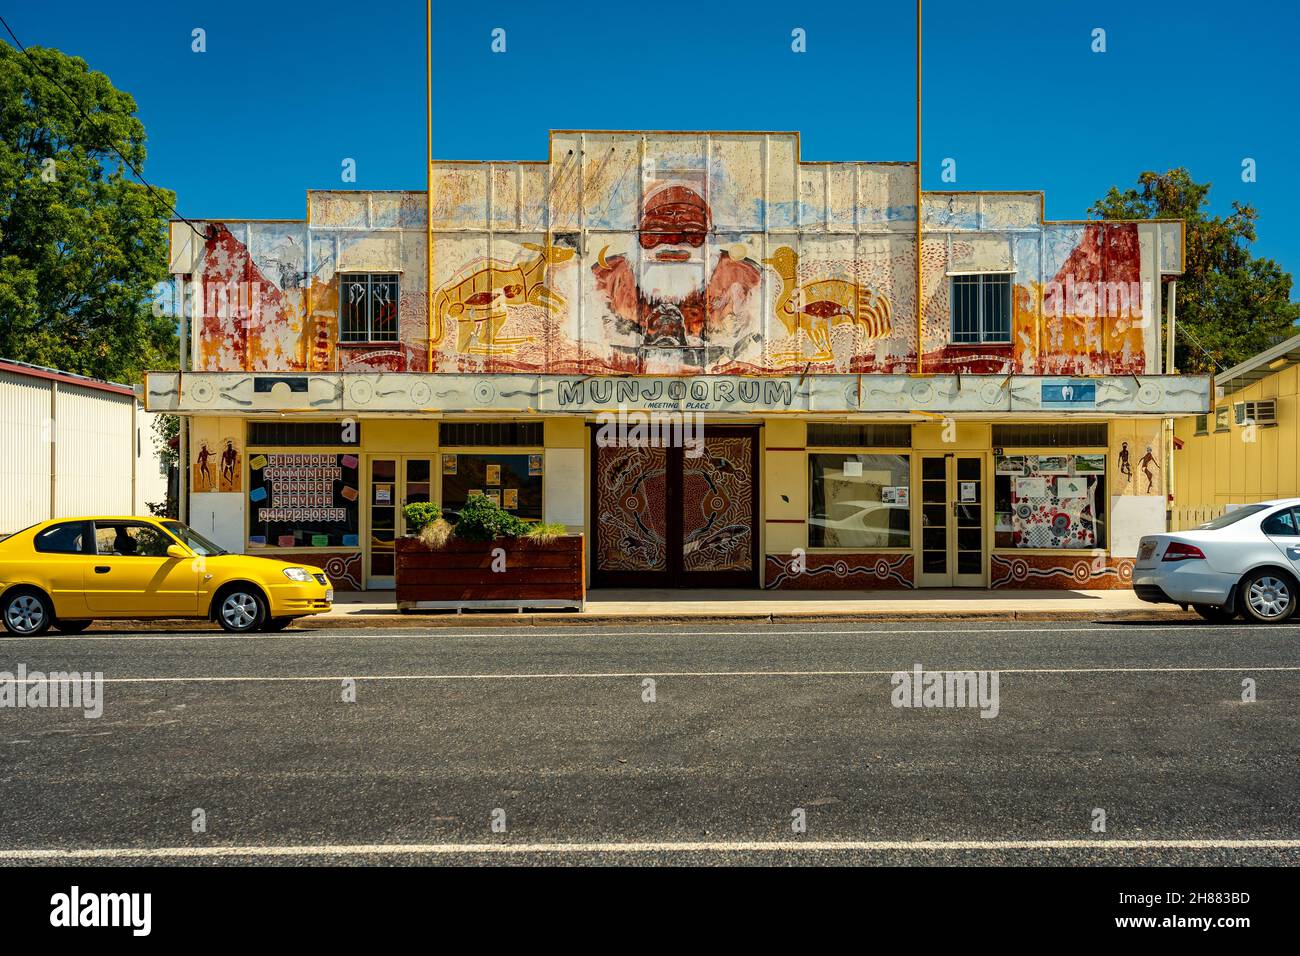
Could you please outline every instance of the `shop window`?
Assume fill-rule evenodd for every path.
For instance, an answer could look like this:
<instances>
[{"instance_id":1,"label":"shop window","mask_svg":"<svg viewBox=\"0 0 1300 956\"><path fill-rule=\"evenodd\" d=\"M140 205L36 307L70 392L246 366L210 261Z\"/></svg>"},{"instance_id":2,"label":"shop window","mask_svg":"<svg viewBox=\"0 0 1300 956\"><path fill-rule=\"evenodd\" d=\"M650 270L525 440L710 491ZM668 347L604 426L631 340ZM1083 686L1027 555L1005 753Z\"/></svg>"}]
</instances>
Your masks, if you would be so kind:
<instances>
[{"instance_id":1,"label":"shop window","mask_svg":"<svg viewBox=\"0 0 1300 956\"><path fill-rule=\"evenodd\" d=\"M1195 415L1195 428L1194 432L1196 436L1199 436L1208 434L1208 414Z\"/></svg>"},{"instance_id":2,"label":"shop window","mask_svg":"<svg viewBox=\"0 0 1300 956\"><path fill-rule=\"evenodd\" d=\"M361 422L354 420L341 421L310 421L306 422L264 421L252 421L248 423L248 444L253 447L269 447L274 448L355 446L360 444Z\"/></svg>"},{"instance_id":3,"label":"shop window","mask_svg":"<svg viewBox=\"0 0 1300 956\"><path fill-rule=\"evenodd\" d=\"M249 450L249 493L248 512L250 549L269 547L293 548L358 547L358 542L358 455L351 453L319 452L269 452Z\"/></svg>"},{"instance_id":4,"label":"shop window","mask_svg":"<svg viewBox=\"0 0 1300 956\"><path fill-rule=\"evenodd\" d=\"M541 520L543 512L543 454L467 454L443 453L441 457L442 477L442 509L456 514L472 493L478 492L495 501L505 510L521 518Z\"/></svg>"},{"instance_id":5,"label":"shop window","mask_svg":"<svg viewBox=\"0 0 1300 956\"><path fill-rule=\"evenodd\" d=\"M361 273L340 275L340 325L339 342L397 342L399 335L399 276L394 273Z\"/></svg>"},{"instance_id":6,"label":"shop window","mask_svg":"<svg viewBox=\"0 0 1300 956\"><path fill-rule=\"evenodd\" d=\"M1231 415L1232 411L1230 406L1226 405L1217 408L1215 414L1215 432L1225 432L1230 431L1231 425Z\"/></svg>"},{"instance_id":7,"label":"shop window","mask_svg":"<svg viewBox=\"0 0 1300 956\"><path fill-rule=\"evenodd\" d=\"M952 341L957 344L1010 343L1011 337L1012 275L1003 273L958 275L952 277L951 297L952 307Z\"/></svg>"},{"instance_id":8,"label":"shop window","mask_svg":"<svg viewBox=\"0 0 1300 956\"><path fill-rule=\"evenodd\" d=\"M864 424L814 423L807 425L807 447L847 447L851 448L874 447L905 448L912 445L911 425L886 423Z\"/></svg>"},{"instance_id":9,"label":"shop window","mask_svg":"<svg viewBox=\"0 0 1300 956\"><path fill-rule=\"evenodd\" d=\"M905 548L910 546L910 457L903 455L813 453L809 455L810 483L809 546L827 548Z\"/></svg>"},{"instance_id":10,"label":"shop window","mask_svg":"<svg viewBox=\"0 0 1300 956\"><path fill-rule=\"evenodd\" d=\"M995 458L995 548L1091 549L1106 547L1106 496L1105 487L1106 453L1102 450L1064 454L999 454Z\"/></svg>"},{"instance_id":11,"label":"shop window","mask_svg":"<svg viewBox=\"0 0 1300 956\"><path fill-rule=\"evenodd\" d=\"M439 426L439 441L443 447L470 447L541 446L543 442L543 423L539 421L527 422L442 422Z\"/></svg>"}]
</instances>

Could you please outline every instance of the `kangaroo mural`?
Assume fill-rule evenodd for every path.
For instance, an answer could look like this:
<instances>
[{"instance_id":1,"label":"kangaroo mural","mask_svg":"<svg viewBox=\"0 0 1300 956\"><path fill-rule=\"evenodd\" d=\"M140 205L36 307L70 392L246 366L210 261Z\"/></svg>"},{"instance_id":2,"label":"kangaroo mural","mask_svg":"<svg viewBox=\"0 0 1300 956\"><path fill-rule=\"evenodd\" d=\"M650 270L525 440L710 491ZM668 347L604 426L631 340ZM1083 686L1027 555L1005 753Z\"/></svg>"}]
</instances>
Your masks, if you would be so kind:
<instances>
[{"instance_id":1,"label":"kangaroo mural","mask_svg":"<svg viewBox=\"0 0 1300 956\"><path fill-rule=\"evenodd\" d=\"M521 265L511 266L492 260L463 279L455 280L439 289L434 300L435 329L432 343L435 347L442 342L451 323L457 324L456 351L461 354L513 355L519 345L533 341L533 336L503 337L499 334L508 318L508 307L527 304L539 306L554 314L564 307L566 300L544 283L547 267L570 260L576 252L573 248L557 246L547 242L545 246L523 242L522 247L538 254L535 258Z\"/></svg>"}]
</instances>

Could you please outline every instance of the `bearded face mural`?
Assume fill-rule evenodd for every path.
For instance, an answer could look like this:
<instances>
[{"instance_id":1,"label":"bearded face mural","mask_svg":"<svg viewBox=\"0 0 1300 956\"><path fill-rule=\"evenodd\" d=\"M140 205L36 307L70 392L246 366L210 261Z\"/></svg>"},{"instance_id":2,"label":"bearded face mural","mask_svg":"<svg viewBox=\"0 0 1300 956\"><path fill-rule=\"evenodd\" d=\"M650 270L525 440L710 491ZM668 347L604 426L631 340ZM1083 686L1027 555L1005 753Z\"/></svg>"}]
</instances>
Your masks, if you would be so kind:
<instances>
[{"instance_id":1,"label":"bearded face mural","mask_svg":"<svg viewBox=\"0 0 1300 956\"><path fill-rule=\"evenodd\" d=\"M739 243L708 255L707 241L712 226L710 208L697 190L681 182L658 186L645 196L635 253L610 255L608 246L601 248L591 272L620 333L631 333L641 340L641 348L682 350L681 359L687 365L705 366L757 337L756 329L749 337L737 336L737 325L743 322L742 312L761 282L761 267Z\"/></svg>"}]
</instances>

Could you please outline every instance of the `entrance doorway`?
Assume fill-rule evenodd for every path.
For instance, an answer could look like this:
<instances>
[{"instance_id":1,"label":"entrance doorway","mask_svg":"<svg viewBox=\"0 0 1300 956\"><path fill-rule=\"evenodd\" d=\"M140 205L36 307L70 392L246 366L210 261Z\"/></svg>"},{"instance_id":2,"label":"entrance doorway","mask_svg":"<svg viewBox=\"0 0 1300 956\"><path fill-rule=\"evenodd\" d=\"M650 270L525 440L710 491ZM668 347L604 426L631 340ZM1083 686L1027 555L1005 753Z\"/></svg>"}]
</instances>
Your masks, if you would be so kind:
<instances>
[{"instance_id":1,"label":"entrance doorway","mask_svg":"<svg viewBox=\"0 0 1300 956\"><path fill-rule=\"evenodd\" d=\"M985 501L986 497L985 456L981 454L948 453L939 455L923 455L921 459L921 551L917 585L923 587L985 587Z\"/></svg>"},{"instance_id":2,"label":"entrance doorway","mask_svg":"<svg viewBox=\"0 0 1300 956\"><path fill-rule=\"evenodd\" d=\"M416 456L372 456L368 463L366 500L368 504L367 525L369 532L366 553L367 587L371 589L389 589L395 587L395 539L406 533L402 508L409 503L430 501L432 491L432 458Z\"/></svg>"},{"instance_id":3,"label":"entrance doorway","mask_svg":"<svg viewBox=\"0 0 1300 956\"><path fill-rule=\"evenodd\" d=\"M754 427L704 426L698 455L683 447L601 447L592 442L592 487L593 587L707 588L758 587L758 432Z\"/></svg>"}]
</instances>

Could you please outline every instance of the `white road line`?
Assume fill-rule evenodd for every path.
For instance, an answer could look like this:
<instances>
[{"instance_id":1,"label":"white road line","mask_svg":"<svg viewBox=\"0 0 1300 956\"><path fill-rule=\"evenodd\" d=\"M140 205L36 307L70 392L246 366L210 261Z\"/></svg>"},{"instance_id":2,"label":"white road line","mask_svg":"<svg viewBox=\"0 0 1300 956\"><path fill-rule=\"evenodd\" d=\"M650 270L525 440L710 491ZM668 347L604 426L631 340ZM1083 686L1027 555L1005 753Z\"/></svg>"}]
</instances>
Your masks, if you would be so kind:
<instances>
[{"instance_id":1,"label":"white road line","mask_svg":"<svg viewBox=\"0 0 1300 956\"><path fill-rule=\"evenodd\" d=\"M0 860L31 861L36 860L103 859L333 856L490 854L495 855L546 854L693 852L768 852L791 853L859 851L876 852L924 852L1034 850L1096 850L1106 852L1155 849L1232 850L1300 849L1300 839L1166 839L1118 840L1096 839L957 841L727 841L555 843L421 844L354 844L330 845L82 848L68 849L0 849Z\"/></svg>"},{"instance_id":2,"label":"white road line","mask_svg":"<svg viewBox=\"0 0 1300 956\"><path fill-rule=\"evenodd\" d=\"M591 636L596 637L749 636L796 636L851 635L857 636L979 634L1042 634L1044 627L912 629L914 628L829 630L821 628L796 630L693 631L640 629L649 626L629 622L628 626L615 630L599 630L580 625L567 625L554 630L542 626L522 631L503 631L488 627L473 631L450 631L440 628L405 627L392 629L348 627L326 632L317 629L289 634L254 634L233 636L222 633L185 634L163 634L47 635L35 637L0 636L0 646L27 641L65 643L83 641L232 641L302 641L310 639L333 639L407 636L418 637L545 637ZM1113 635L1133 631L1145 622L1137 621L1098 626L1051 627L1051 633L1105 633ZM1204 624L1168 625L1155 621L1149 630L1158 633L1181 631L1218 632L1214 625ZM1300 625L1238 625L1228 626L1230 632L1262 631L1284 634Z\"/></svg>"},{"instance_id":3,"label":"white road line","mask_svg":"<svg viewBox=\"0 0 1300 956\"><path fill-rule=\"evenodd\" d=\"M653 670L597 672L537 672L515 673L323 675L245 676L188 676L103 678L103 684L338 682L345 680L368 681L477 681L500 680L557 680L667 678L858 677L891 675L901 672L910 674L911 670L905 667L893 669L774 671L657 671ZM986 668L959 666L943 668L928 667L925 672L957 672L993 670L1000 674L1096 674L1300 672L1300 666L1257 666L1081 668ZM29 677L14 683L19 684L46 683L48 679Z\"/></svg>"}]
</instances>

